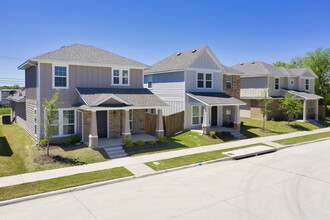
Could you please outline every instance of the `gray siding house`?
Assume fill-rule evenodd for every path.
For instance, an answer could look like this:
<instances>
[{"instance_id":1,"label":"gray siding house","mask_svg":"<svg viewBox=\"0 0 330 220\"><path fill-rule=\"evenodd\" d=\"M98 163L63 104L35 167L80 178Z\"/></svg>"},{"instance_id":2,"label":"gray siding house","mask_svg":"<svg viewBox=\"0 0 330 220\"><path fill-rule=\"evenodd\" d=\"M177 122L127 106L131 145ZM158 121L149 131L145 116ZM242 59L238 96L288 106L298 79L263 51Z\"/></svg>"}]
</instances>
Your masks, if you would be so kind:
<instances>
[{"instance_id":1,"label":"gray siding house","mask_svg":"<svg viewBox=\"0 0 330 220\"><path fill-rule=\"evenodd\" d=\"M202 127L204 133L208 133L211 126L222 126L223 121L233 122L235 129L240 129L240 122L239 107L246 104L239 100L239 77L242 73L221 64L209 48L209 46L176 53L164 59L145 70L144 81L144 87L151 91L167 104L171 107L164 109L164 115L170 115L184 111L184 128L187 129Z\"/></svg>"},{"instance_id":2,"label":"gray siding house","mask_svg":"<svg viewBox=\"0 0 330 220\"><path fill-rule=\"evenodd\" d=\"M62 139L73 134L80 134L85 142L89 142L90 147L98 147L98 139L108 139L117 138L130 139L132 134L145 134L145 115L146 109L158 109L158 117L162 119L162 109L167 105L147 89L143 88L143 73L147 65L88 45L73 44L30 59L18 67L25 71L26 91L24 102L25 112L25 121L16 120L35 140L39 141L44 138L43 127L44 114L42 108L43 100L52 98L53 94L59 89L59 101L61 105L58 111L59 125L55 139ZM162 120L158 120L156 131L157 136L163 136L163 127ZM14 109L18 112L19 105Z\"/></svg>"},{"instance_id":3,"label":"gray siding house","mask_svg":"<svg viewBox=\"0 0 330 220\"><path fill-rule=\"evenodd\" d=\"M230 67L245 74L241 76L241 82L240 99L247 103L247 105L241 108L241 117L262 119L262 116L258 101L265 87L269 89L268 96L270 99L274 99L270 107L271 111L268 117L269 118L280 115L284 114L278 110L279 100L284 97L286 93L295 94L296 98L302 101L304 106L303 108L302 115L297 115L296 118L305 121L309 118L314 118L318 121L318 100L323 97L314 94L315 80L318 76L309 68L290 69L283 67L279 67L259 61L255 62L241 63Z\"/></svg>"}]
</instances>

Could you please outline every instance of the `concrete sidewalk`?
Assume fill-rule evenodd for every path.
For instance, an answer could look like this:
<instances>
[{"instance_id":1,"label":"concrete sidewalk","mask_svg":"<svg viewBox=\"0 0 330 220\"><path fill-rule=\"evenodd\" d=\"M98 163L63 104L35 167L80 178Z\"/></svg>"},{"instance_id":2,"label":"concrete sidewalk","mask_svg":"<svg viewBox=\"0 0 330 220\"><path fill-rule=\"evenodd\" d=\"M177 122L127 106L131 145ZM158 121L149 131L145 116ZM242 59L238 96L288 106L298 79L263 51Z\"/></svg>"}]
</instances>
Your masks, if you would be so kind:
<instances>
[{"instance_id":1,"label":"concrete sidewalk","mask_svg":"<svg viewBox=\"0 0 330 220\"><path fill-rule=\"evenodd\" d=\"M133 157L128 157L111 160L103 162L70 167L55 169L23 174L5 177L0 177L0 187L2 187L24 183L31 182L77 174L82 173L108 169L116 167L124 166L136 175L141 175L153 172L145 166L144 163L154 161L176 157L205 152L219 150L260 143L265 143L273 146L279 148L282 146L271 141L294 137L325 132L330 131L330 128L324 128L315 130L297 132L272 136L249 139L213 145L204 146L186 149L169 151L167 152L157 153Z\"/></svg>"}]
</instances>

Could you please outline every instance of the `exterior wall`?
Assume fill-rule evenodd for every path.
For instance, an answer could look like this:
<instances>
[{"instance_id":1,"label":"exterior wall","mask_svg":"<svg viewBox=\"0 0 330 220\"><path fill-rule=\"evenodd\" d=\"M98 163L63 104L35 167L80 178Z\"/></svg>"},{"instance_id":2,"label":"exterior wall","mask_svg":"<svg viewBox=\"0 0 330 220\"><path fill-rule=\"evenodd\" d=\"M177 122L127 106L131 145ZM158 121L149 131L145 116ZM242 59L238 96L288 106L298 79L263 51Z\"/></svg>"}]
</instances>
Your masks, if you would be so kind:
<instances>
[{"instance_id":1,"label":"exterior wall","mask_svg":"<svg viewBox=\"0 0 330 220\"><path fill-rule=\"evenodd\" d=\"M185 93L184 72L183 71L179 72L159 74L152 75L153 82L151 91L171 107L164 108L163 115L169 115L174 114L178 112L184 111L185 107L184 105ZM147 88L147 77L149 76L144 76L144 80L145 88Z\"/></svg>"},{"instance_id":2,"label":"exterior wall","mask_svg":"<svg viewBox=\"0 0 330 220\"><path fill-rule=\"evenodd\" d=\"M223 74L223 92L229 95L238 99L240 99L240 76L238 75L232 75L232 88L230 89L226 89L226 76L227 75Z\"/></svg>"},{"instance_id":3,"label":"exterior wall","mask_svg":"<svg viewBox=\"0 0 330 220\"><path fill-rule=\"evenodd\" d=\"M307 92L305 89L305 84L306 84L305 80L307 79L303 78L298 79L300 80L300 89L298 90L303 91L310 93L315 93L315 79L310 79L310 88Z\"/></svg>"},{"instance_id":4,"label":"exterior wall","mask_svg":"<svg viewBox=\"0 0 330 220\"><path fill-rule=\"evenodd\" d=\"M205 71L201 69L200 73L201 72L206 73L211 73L213 74L212 78L213 76L212 88L197 88L197 75L198 71L194 71L192 70L186 71L186 92L223 92L222 73L209 71Z\"/></svg>"},{"instance_id":5,"label":"exterior wall","mask_svg":"<svg viewBox=\"0 0 330 220\"><path fill-rule=\"evenodd\" d=\"M288 83L289 83L288 87L285 88L296 90L300 89L299 88L299 78L297 77L288 77ZM294 85L291 85L291 80L295 81L294 82Z\"/></svg>"},{"instance_id":6,"label":"exterior wall","mask_svg":"<svg viewBox=\"0 0 330 220\"><path fill-rule=\"evenodd\" d=\"M35 134L34 135L35 129L34 125L35 121L35 116L34 111L37 107L36 103L34 102L30 102L26 101L25 105L26 111L26 127L25 129L30 136L35 139L37 138Z\"/></svg>"},{"instance_id":7,"label":"exterior wall","mask_svg":"<svg viewBox=\"0 0 330 220\"><path fill-rule=\"evenodd\" d=\"M76 104L80 102L80 98L76 90L77 87L107 88L142 88L142 78L143 72L142 70L130 69L130 86L111 86L112 76L112 69L107 67L99 67L83 66L69 65L69 79L68 81L69 85L69 89L60 89L59 100L62 103L61 108L69 108ZM44 98L50 99L57 89L52 89L52 84L53 80L52 73L52 64L48 64L42 63L40 66L40 87L41 100Z\"/></svg>"},{"instance_id":8,"label":"exterior wall","mask_svg":"<svg viewBox=\"0 0 330 220\"><path fill-rule=\"evenodd\" d=\"M242 78L241 76L240 81L240 96L243 97L259 97L262 93L262 92L267 85L267 77L250 77Z\"/></svg>"},{"instance_id":9,"label":"exterior wall","mask_svg":"<svg viewBox=\"0 0 330 220\"><path fill-rule=\"evenodd\" d=\"M122 120L123 116L122 111L114 110L110 110L108 114L109 118L109 137L112 138L117 138L121 137L122 129Z\"/></svg>"},{"instance_id":10,"label":"exterior wall","mask_svg":"<svg viewBox=\"0 0 330 220\"><path fill-rule=\"evenodd\" d=\"M280 83L279 88L278 90L275 90L275 77L270 76L269 79L269 87L270 91L269 95L272 96L284 96L285 94L285 92L280 89L281 88L286 88L282 86L283 79L282 78L284 77L279 77L280 79Z\"/></svg>"},{"instance_id":11,"label":"exterior wall","mask_svg":"<svg viewBox=\"0 0 330 220\"><path fill-rule=\"evenodd\" d=\"M131 132L131 134L144 134L145 132L145 109L139 109L137 110L133 110L133 128Z\"/></svg>"},{"instance_id":12,"label":"exterior wall","mask_svg":"<svg viewBox=\"0 0 330 220\"><path fill-rule=\"evenodd\" d=\"M288 88L288 77L280 77L280 88Z\"/></svg>"},{"instance_id":13,"label":"exterior wall","mask_svg":"<svg viewBox=\"0 0 330 220\"><path fill-rule=\"evenodd\" d=\"M231 119L233 120L227 122L234 122L235 116L235 106L231 106L231 115L232 113ZM224 106L225 107L221 107L223 108L222 111L223 117L222 115L223 121L227 121L226 118L226 107Z\"/></svg>"},{"instance_id":14,"label":"exterior wall","mask_svg":"<svg viewBox=\"0 0 330 220\"><path fill-rule=\"evenodd\" d=\"M220 68L217 65L210 56L207 52L205 52L199 56L190 66L192 68L198 68L213 69L217 70Z\"/></svg>"},{"instance_id":15,"label":"exterior wall","mask_svg":"<svg viewBox=\"0 0 330 220\"><path fill-rule=\"evenodd\" d=\"M36 89L37 85L37 68L33 66L25 70L25 83L26 99L33 99L33 100L37 99Z\"/></svg>"},{"instance_id":16,"label":"exterior wall","mask_svg":"<svg viewBox=\"0 0 330 220\"><path fill-rule=\"evenodd\" d=\"M83 141L89 141L90 127L90 122L91 112L85 111L83 113Z\"/></svg>"},{"instance_id":17,"label":"exterior wall","mask_svg":"<svg viewBox=\"0 0 330 220\"><path fill-rule=\"evenodd\" d=\"M250 118L251 116L251 109L250 111L251 105L251 100L241 100L248 104L240 106L240 117Z\"/></svg>"},{"instance_id":18,"label":"exterior wall","mask_svg":"<svg viewBox=\"0 0 330 220\"><path fill-rule=\"evenodd\" d=\"M258 100L251 100L251 106L250 110L251 118L254 119L263 119L262 114L260 109Z\"/></svg>"}]
</instances>

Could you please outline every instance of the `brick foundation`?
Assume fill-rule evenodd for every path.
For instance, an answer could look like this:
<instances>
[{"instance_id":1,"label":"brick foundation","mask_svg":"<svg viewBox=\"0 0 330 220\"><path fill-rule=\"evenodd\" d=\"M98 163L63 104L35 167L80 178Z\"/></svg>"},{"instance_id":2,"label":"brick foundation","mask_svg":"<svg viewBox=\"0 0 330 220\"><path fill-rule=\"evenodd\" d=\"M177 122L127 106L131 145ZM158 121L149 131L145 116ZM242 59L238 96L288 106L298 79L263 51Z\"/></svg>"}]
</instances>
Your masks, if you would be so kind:
<instances>
[{"instance_id":1,"label":"brick foundation","mask_svg":"<svg viewBox=\"0 0 330 220\"><path fill-rule=\"evenodd\" d=\"M234 130L236 130L240 131L241 125L240 121L239 123L234 123Z\"/></svg>"},{"instance_id":2,"label":"brick foundation","mask_svg":"<svg viewBox=\"0 0 330 220\"><path fill-rule=\"evenodd\" d=\"M92 148L98 147L98 137L97 136L93 136L89 135L89 147Z\"/></svg>"},{"instance_id":3,"label":"brick foundation","mask_svg":"<svg viewBox=\"0 0 330 220\"><path fill-rule=\"evenodd\" d=\"M204 134L206 135L210 133L210 127L209 126L203 127L205 126L202 127L203 133Z\"/></svg>"}]
</instances>

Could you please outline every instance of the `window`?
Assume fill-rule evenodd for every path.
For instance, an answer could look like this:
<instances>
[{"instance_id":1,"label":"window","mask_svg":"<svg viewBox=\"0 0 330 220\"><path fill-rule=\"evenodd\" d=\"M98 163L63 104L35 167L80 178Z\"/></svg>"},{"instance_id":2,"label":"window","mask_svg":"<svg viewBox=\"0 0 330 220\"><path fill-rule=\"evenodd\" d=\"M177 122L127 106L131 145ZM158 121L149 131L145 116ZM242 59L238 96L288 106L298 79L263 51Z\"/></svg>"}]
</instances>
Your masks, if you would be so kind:
<instances>
[{"instance_id":1,"label":"window","mask_svg":"<svg viewBox=\"0 0 330 220\"><path fill-rule=\"evenodd\" d=\"M291 79L290 84L292 86L294 86L294 81L295 80Z\"/></svg>"},{"instance_id":2,"label":"window","mask_svg":"<svg viewBox=\"0 0 330 220\"><path fill-rule=\"evenodd\" d=\"M197 88L212 88L212 74L210 73L198 73L197 76Z\"/></svg>"},{"instance_id":3,"label":"window","mask_svg":"<svg viewBox=\"0 0 330 220\"><path fill-rule=\"evenodd\" d=\"M129 85L129 70L117 69L113 69L113 75L112 84L115 85Z\"/></svg>"},{"instance_id":4,"label":"window","mask_svg":"<svg viewBox=\"0 0 330 220\"><path fill-rule=\"evenodd\" d=\"M308 113L309 115L314 113L314 102L313 101L309 101L308 104Z\"/></svg>"},{"instance_id":5,"label":"window","mask_svg":"<svg viewBox=\"0 0 330 220\"><path fill-rule=\"evenodd\" d=\"M54 66L54 72L53 77L54 75L53 83L53 87L56 88L68 88L68 70L67 66Z\"/></svg>"},{"instance_id":6,"label":"window","mask_svg":"<svg viewBox=\"0 0 330 220\"><path fill-rule=\"evenodd\" d=\"M279 85L280 87L279 82L279 78L275 78L275 90L279 90Z\"/></svg>"},{"instance_id":7,"label":"window","mask_svg":"<svg viewBox=\"0 0 330 220\"><path fill-rule=\"evenodd\" d=\"M226 121L232 121L232 110L231 106L226 106Z\"/></svg>"},{"instance_id":8,"label":"window","mask_svg":"<svg viewBox=\"0 0 330 220\"><path fill-rule=\"evenodd\" d=\"M36 136L37 132L37 109L34 109L34 133Z\"/></svg>"},{"instance_id":9,"label":"window","mask_svg":"<svg viewBox=\"0 0 330 220\"><path fill-rule=\"evenodd\" d=\"M63 135L75 134L74 133L74 125L75 123L74 110L64 110L63 113Z\"/></svg>"},{"instance_id":10,"label":"window","mask_svg":"<svg viewBox=\"0 0 330 220\"><path fill-rule=\"evenodd\" d=\"M52 125L52 126L54 129L54 136L58 136L59 134L59 111L56 111L55 114L56 119L55 120L55 124Z\"/></svg>"},{"instance_id":11,"label":"window","mask_svg":"<svg viewBox=\"0 0 330 220\"><path fill-rule=\"evenodd\" d=\"M203 112L204 108L201 106L193 106L192 109L193 112L192 117L192 124L194 125L198 125L203 123Z\"/></svg>"},{"instance_id":12,"label":"window","mask_svg":"<svg viewBox=\"0 0 330 220\"><path fill-rule=\"evenodd\" d=\"M310 80L308 79L306 79L305 82L305 90L309 90L309 84Z\"/></svg>"},{"instance_id":13,"label":"window","mask_svg":"<svg viewBox=\"0 0 330 220\"><path fill-rule=\"evenodd\" d=\"M226 75L226 89L232 89L232 76L230 75Z\"/></svg>"},{"instance_id":14,"label":"window","mask_svg":"<svg viewBox=\"0 0 330 220\"><path fill-rule=\"evenodd\" d=\"M130 130L134 129L133 128L133 111L131 108L129 111L129 120Z\"/></svg>"},{"instance_id":15,"label":"window","mask_svg":"<svg viewBox=\"0 0 330 220\"><path fill-rule=\"evenodd\" d=\"M148 75L147 78L147 85L150 90L152 87L152 75Z\"/></svg>"}]
</instances>

